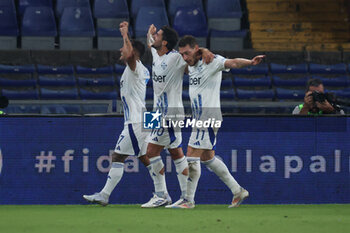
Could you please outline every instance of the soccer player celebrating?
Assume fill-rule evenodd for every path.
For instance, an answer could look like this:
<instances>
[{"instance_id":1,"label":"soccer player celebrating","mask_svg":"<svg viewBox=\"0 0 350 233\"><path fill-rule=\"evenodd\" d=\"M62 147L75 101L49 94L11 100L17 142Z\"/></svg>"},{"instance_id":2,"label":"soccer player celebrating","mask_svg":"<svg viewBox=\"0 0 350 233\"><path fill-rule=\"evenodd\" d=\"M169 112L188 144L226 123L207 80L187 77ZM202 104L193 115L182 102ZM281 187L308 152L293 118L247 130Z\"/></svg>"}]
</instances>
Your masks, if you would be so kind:
<instances>
[{"instance_id":1,"label":"soccer player celebrating","mask_svg":"<svg viewBox=\"0 0 350 233\"><path fill-rule=\"evenodd\" d=\"M91 195L83 195L83 198L90 202L99 204L104 206L108 204L109 197L111 193L123 176L125 159L130 155L134 155L139 156L140 161L147 167L150 167L150 162L147 156L145 156L146 152L147 144L145 140L148 134L142 130L142 112L145 108L145 103L146 85L150 77L149 70L141 63L140 58L144 53L145 49L144 45L138 41L130 41L128 34L128 22L122 22L120 25L120 31L122 35L124 43L122 48L120 49L121 55L120 59L126 63L126 67L122 75L120 82L120 90L121 98L124 110L124 128L118 139L114 152L112 155L112 165L104 188L98 193ZM164 190L167 203L171 203L171 199L167 195L167 190L165 186Z\"/></svg>"},{"instance_id":2,"label":"soccer player celebrating","mask_svg":"<svg viewBox=\"0 0 350 233\"><path fill-rule=\"evenodd\" d=\"M200 58L198 45L194 36L184 36L179 42L179 51L183 58L189 66L189 70L190 84L189 89L192 111L192 117L198 120L203 120L213 119L222 120L220 105L220 89L222 78L222 71L233 68L239 68L247 66L259 64L265 56L264 55L256 56L251 60L239 58L231 59L226 59L221 56L217 55L210 64L205 64ZM195 193L201 172L200 161L206 165L211 170L223 181L232 192L234 196L230 207L237 207L241 204L243 200L249 196L248 191L241 187L233 177L224 163L219 159L215 157L216 136L218 129L214 127L200 128L195 127L192 131L189 141L187 152L187 156L189 165L189 176L186 196L181 202L175 203L170 207L177 208L194 208L194 199Z\"/></svg>"},{"instance_id":3,"label":"soccer player celebrating","mask_svg":"<svg viewBox=\"0 0 350 233\"><path fill-rule=\"evenodd\" d=\"M178 37L177 32L168 26L164 26L157 31L156 27L152 24L149 28L147 36L147 41L148 45L151 49L153 59L152 70L152 74L154 94L154 110L161 112L163 120L180 120L184 118L184 112L182 100L182 88L184 71L187 67L186 63L178 52L173 48L177 45ZM153 174L153 178L155 189L155 194L149 201L141 206L145 208L152 208L165 205L167 204L164 194L165 190L165 183L164 164L160 156L160 152L165 148L168 150L175 164L178 179L181 191L181 197L177 203L182 201L186 194L188 174L188 164L181 147L182 139L181 130L175 130L171 127L167 128L162 127L158 129L153 129L151 133L147 138L148 145L147 150L147 155L151 162L151 169L150 173ZM200 47L198 50L203 53L204 59L209 63L212 55L208 50L203 51Z\"/></svg>"}]
</instances>

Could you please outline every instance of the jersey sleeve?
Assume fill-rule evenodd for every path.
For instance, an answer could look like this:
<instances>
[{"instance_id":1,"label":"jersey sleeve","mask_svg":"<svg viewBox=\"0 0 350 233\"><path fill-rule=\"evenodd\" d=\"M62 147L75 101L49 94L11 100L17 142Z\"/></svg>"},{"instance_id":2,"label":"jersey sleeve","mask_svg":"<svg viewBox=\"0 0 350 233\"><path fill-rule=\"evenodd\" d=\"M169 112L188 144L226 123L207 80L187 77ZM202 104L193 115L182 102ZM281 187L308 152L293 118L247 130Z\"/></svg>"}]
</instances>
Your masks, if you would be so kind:
<instances>
[{"instance_id":1,"label":"jersey sleeve","mask_svg":"<svg viewBox=\"0 0 350 233\"><path fill-rule=\"evenodd\" d=\"M216 71L229 71L230 69L225 68L225 62L227 59L219 55L215 55L215 57L212 62L213 69Z\"/></svg>"}]
</instances>

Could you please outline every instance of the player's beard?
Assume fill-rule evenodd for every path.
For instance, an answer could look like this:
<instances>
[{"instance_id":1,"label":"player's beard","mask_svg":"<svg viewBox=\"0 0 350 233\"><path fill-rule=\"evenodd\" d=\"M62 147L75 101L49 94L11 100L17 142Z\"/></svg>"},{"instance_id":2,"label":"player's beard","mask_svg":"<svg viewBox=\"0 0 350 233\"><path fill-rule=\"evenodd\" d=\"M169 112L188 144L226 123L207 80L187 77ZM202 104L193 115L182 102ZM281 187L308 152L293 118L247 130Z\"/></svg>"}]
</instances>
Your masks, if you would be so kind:
<instances>
[{"instance_id":1,"label":"player's beard","mask_svg":"<svg viewBox=\"0 0 350 233\"><path fill-rule=\"evenodd\" d=\"M162 46L160 45L151 44L153 45L151 46L157 50L161 50Z\"/></svg>"}]
</instances>

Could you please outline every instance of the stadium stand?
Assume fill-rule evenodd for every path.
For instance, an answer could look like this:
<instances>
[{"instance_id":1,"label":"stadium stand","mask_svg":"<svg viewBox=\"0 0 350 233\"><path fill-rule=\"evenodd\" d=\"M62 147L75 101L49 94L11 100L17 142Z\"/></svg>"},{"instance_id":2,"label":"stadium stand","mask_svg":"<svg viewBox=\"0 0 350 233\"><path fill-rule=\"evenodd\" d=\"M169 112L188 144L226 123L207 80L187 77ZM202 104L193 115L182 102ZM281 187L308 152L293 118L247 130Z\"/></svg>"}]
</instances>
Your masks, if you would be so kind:
<instances>
[{"instance_id":1,"label":"stadium stand","mask_svg":"<svg viewBox=\"0 0 350 233\"><path fill-rule=\"evenodd\" d=\"M60 48L67 50L87 50L93 48L93 38L95 35L95 30L90 8L84 7L79 8L75 7L66 7L63 11L61 18L60 25Z\"/></svg>"},{"instance_id":2,"label":"stadium stand","mask_svg":"<svg viewBox=\"0 0 350 233\"><path fill-rule=\"evenodd\" d=\"M276 88L276 98L279 100L292 100L294 99L302 101L305 95L305 90L296 90L280 88Z\"/></svg>"},{"instance_id":3,"label":"stadium stand","mask_svg":"<svg viewBox=\"0 0 350 233\"><path fill-rule=\"evenodd\" d=\"M34 64L20 65L6 65L0 64L0 74L31 74L35 72L36 70Z\"/></svg>"},{"instance_id":4,"label":"stadium stand","mask_svg":"<svg viewBox=\"0 0 350 233\"><path fill-rule=\"evenodd\" d=\"M229 90L224 90L220 91L220 96L221 100L234 100L235 98L235 94L233 89L227 89Z\"/></svg>"},{"instance_id":5,"label":"stadium stand","mask_svg":"<svg viewBox=\"0 0 350 233\"><path fill-rule=\"evenodd\" d=\"M138 12L137 17L136 15L135 30L135 36L136 38L144 43L146 43L146 36L150 25L153 24L157 27L155 28L160 28L164 25L169 25L169 22L167 16L166 9L162 7L141 7Z\"/></svg>"},{"instance_id":6,"label":"stadium stand","mask_svg":"<svg viewBox=\"0 0 350 233\"><path fill-rule=\"evenodd\" d=\"M349 86L349 78L347 76L343 76L329 77L319 76L313 75L312 78L316 78L321 80L323 82L324 86L329 87L344 87L344 88Z\"/></svg>"},{"instance_id":7,"label":"stadium stand","mask_svg":"<svg viewBox=\"0 0 350 233\"><path fill-rule=\"evenodd\" d=\"M165 9L165 4L164 0L132 0L131 3L131 15L134 19L136 17L140 9L140 8L145 7L160 7Z\"/></svg>"},{"instance_id":8,"label":"stadium stand","mask_svg":"<svg viewBox=\"0 0 350 233\"><path fill-rule=\"evenodd\" d=\"M61 17L65 8L70 7L83 8L87 8L91 9L90 1L88 0L57 0L56 3L56 13L58 17Z\"/></svg>"},{"instance_id":9,"label":"stadium stand","mask_svg":"<svg viewBox=\"0 0 350 233\"><path fill-rule=\"evenodd\" d=\"M113 1L107 0L95 0L94 3L94 16L97 22L97 28L118 28L120 23L125 20L129 21L129 13L128 6L126 0L117 0Z\"/></svg>"},{"instance_id":10,"label":"stadium stand","mask_svg":"<svg viewBox=\"0 0 350 233\"><path fill-rule=\"evenodd\" d=\"M81 99L95 99L93 100L100 99L105 99L110 100L117 99L117 92L113 91L91 91L84 89L80 89L80 93Z\"/></svg>"},{"instance_id":11,"label":"stadium stand","mask_svg":"<svg viewBox=\"0 0 350 233\"><path fill-rule=\"evenodd\" d=\"M206 8L208 21L208 25L210 32L210 48L215 51L238 51L243 49L244 45L244 39L247 34L247 30L241 30L241 19L243 14L241 9L240 0L207 0Z\"/></svg>"},{"instance_id":12,"label":"stadium stand","mask_svg":"<svg viewBox=\"0 0 350 233\"><path fill-rule=\"evenodd\" d=\"M311 75L312 74L346 74L346 65L342 63L338 64L331 64L327 65L321 64L310 63L309 67Z\"/></svg>"},{"instance_id":13,"label":"stadium stand","mask_svg":"<svg viewBox=\"0 0 350 233\"><path fill-rule=\"evenodd\" d=\"M277 76L273 75L275 76L272 76L272 81L274 86L277 87L299 87L304 88L306 85L308 78L307 76L303 76L294 78L284 78Z\"/></svg>"},{"instance_id":14,"label":"stadium stand","mask_svg":"<svg viewBox=\"0 0 350 233\"><path fill-rule=\"evenodd\" d=\"M68 74L72 75L74 72L74 67L73 65L59 66L50 66L38 64L37 66L37 70L38 74Z\"/></svg>"},{"instance_id":15,"label":"stadium stand","mask_svg":"<svg viewBox=\"0 0 350 233\"><path fill-rule=\"evenodd\" d=\"M262 51L303 51L301 50L332 51L337 50L343 46L349 47L348 42L350 37L349 32L349 27L348 14L346 10L345 1L339 0L330 1L326 0L315 1L305 0L294 1L290 0L284 1L265 0L267 1L255 0L246 0L250 26L251 36L253 48Z\"/></svg>"},{"instance_id":16,"label":"stadium stand","mask_svg":"<svg viewBox=\"0 0 350 233\"><path fill-rule=\"evenodd\" d=\"M126 0L117 0L113 1L107 0L94 0L94 8L93 10L96 21L97 41L97 48L101 50L117 50L121 47L123 43L119 30L119 25L123 20L129 21L129 16L130 18L128 7Z\"/></svg>"},{"instance_id":17,"label":"stadium stand","mask_svg":"<svg viewBox=\"0 0 350 233\"><path fill-rule=\"evenodd\" d=\"M77 81L79 86L113 86L115 85L115 81L113 77L111 76L107 77L95 78L77 77L78 80Z\"/></svg>"},{"instance_id":18,"label":"stadium stand","mask_svg":"<svg viewBox=\"0 0 350 233\"><path fill-rule=\"evenodd\" d=\"M269 71L268 65L266 63L262 63L262 64L255 66L249 66L244 68L238 69L231 69L231 73L234 74L238 74L255 75L267 75Z\"/></svg>"},{"instance_id":19,"label":"stadium stand","mask_svg":"<svg viewBox=\"0 0 350 233\"><path fill-rule=\"evenodd\" d=\"M26 100L30 100L39 99L39 95L38 90L34 89L35 90L24 90L16 89L14 90L2 89L2 95L6 96L7 97L11 100L15 100L19 99Z\"/></svg>"},{"instance_id":20,"label":"stadium stand","mask_svg":"<svg viewBox=\"0 0 350 233\"><path fill-rule=\"evenodd\" d=\"M131 37L144 40L149 24L154 23L158 28L169 23L178 31L179 35L191 34L197 37L201 46L228 57L243 57L250 58L259 53L251 50L241 51L248 46L246 34L251 34L253 49L265 51L267 58L265 64L241 69L235 69L223 74L221 99L224 112L231 113L288 113L294 105L302 100L308 78L320 78L328 90L345 99L350 99L349 88L350 53L344 51L350 47L347 43L349 28L348 21L344 21L344 2L340 0L329 1L319 0L322 4L314 0L287 1L257 0L186 0L55 0L1 0L0 5L0 48L3 52L0 56L0 94L6 95L17 104L9 107L9 112L18 113L94 113L110 110L111 100L119 101L119 79L126 66L119 64L120 48L123 43L118 27L120 20L129 20ZM184 74L183 99L187 108L189 104L188 76ZM148 108L153 102L152 79L147 84L146 98ZM67 106L63 104L56 108L50 108L50 104L63 101L79 101ZM151 72L151 57L149 52L141 59ZM99 100L98 104L82 105L81 100L88 101ZM37 100L32 108L22 101ZM339 50L341 47L345 50L324 53L325 50ZM42 28L51 29L44 36ZM101 104L105 100L109 104ZM274 50L284 50L279 53ZM46 13L42 14L43 8Z\"/></svg>"},{"instance_id":21,"label":"stadium stand","mask_svg":"<svg viewBox=\"0 0 350 233\"><path fill-rule=\"evenodd\" d=\"M301 74L309 72L308 71L308 66L306 63L289 65L272 63L270 65L272 74L286 74L284 73L292 74L301 73Z\"/></svg>"},{"instance_id":22,"label":"stadium stand","mask_svg":"<svg viewBox=\"0 0 350 233\"><path fill-rule=\"evenodd\" d=\"M113 68L112 66L98 67L86 67L78 65L77 67L76 65L76 73L79 74L112 74L113 72Z\"/></svg>"},{"instance_id":23,"label":"stadium stand","mask_svg":"<svg viewBox=\"0 0 350 233\"><path fill-rule=\"evenodd\" d=\"M190 7L199 8L202 10L204 10L203 3L201 0L169 0L168 3L168 9L170 21L173 22L176 14L180 7Z\"/></svg>"},{"instance_id":24,"label":"stadium stand","mask_svg":"<svg viewBox=\"0 0 350 233\"><path fill-rule=\"evenodd\" d=\"M0 49L16 49L17 47L17 36L19 36L19 32L17 20L16 13L13 6L11 5L1 6L0 4Z\"/></svg>"},{"instance_id":25,"label":"stadium stand","mask_svg":"<svg viewBox=\"0 0 350 233\"><path fill-rule=\"evenodd\" d=\"M24 49L55 49L55 37L57 36L57 32L56 23L54 15L52 8L48 7L35 7L29 6L25 8L25 9L22 21L22 37L21 35L22 47Z\"/></svg>"},{"instance_id":26,"label":"stadium stand","mask_svg":"<svg viewBox=\"0 0 350 233\"><path fill-rule=\"evenodd\" d=\"M271 82L270 78L266 76L257 75L256 75L249 76L238 76L234 77L234 85L237 87L265 87L270 88L271 86Z\"/></svg>"},{"instance_id":27,"label":"stadium stand","mask_svg":"<svg viewBox=\"0 0 350 233\"><path fill-rule=\"evenodd\" d=\"M239 0L207 0L207 6L206 6L208 21L208 25L210 29L220 30L227 31L235 31L241 29L241 22L242 12Z\"/></svg>"},{"instance_id":28,"label":"stadium stand","mask_svg":"<svg viewBox=\"0 0 350 233\"><path fill-rule=\"evenodd\" d=\"M42 87L41 89L40 87L40 98L43 99L54 99L58 100L63 99L77 99L78 97L78 92L76 88L74 87L63 89L51 89Z\"/></svg>"},{"instance_id":29,"label":"stadium stand","mask_svg":"<svg viewBox=\"0 0 350 233\"><path fill-rule=\"evenodd\" d=\"M41 106L41 114L79 114L81 111L80 106L69 104L60 104L56 105L45 105Z\"/></svg>"},{"instance_id":30,"label":"stadium stand","mask_svg":"<svg viewBox=\"0 0 350 233\"><path fill-rule=\"evenodd\" d=\"M41 86L49 86L53 87L62 86L75 86L76 82L74 76L59 76L53 77L43 76L39 76L38 79L38 84Z\"/></svg>"},{"instance_id":31,"label":"stadium stand","mask_svg":"<svg viewBox=\"0 0 350 233\"><path fill-rule=\"evenodd\" d=\"M41 109L39 105L10 105L6 108L6 112L10 114L41 114Z\"/></svg>"},{"instance_id":32,"label":"stadium stand","mask_svg":"<svg viewBox=\"0 0 350 233\"><path fill-rule=\"evenodd\" d=\"M272 89L258 90L250 90L238 89L238 88L236 89L237 97L240 99L257 99L255 100L261 99L259 100L264 99L273 100L275 96L275 94L273 90Z\"/></svg>"},{"instance_id":33,"label":"stadium stand","mask_svg":"<svg viewBox=\"0 0 350 233\"><path fill-rule=\"evenodd\" d=\"M178 32L179 36L190 35L195 36L199 45L199 46L206 47L207 45L208 28L206 18L204 11L200 8L196 7L182 7L177 9L178 10L175 16L173 25L174 29Z\"/></svg>"},{"instance_id":34,"label":"stadium stand","mask_svg":"<svg viewBox=\"0 0 350 233\"><path fill-rule=\"evenodd\" d=\"M229 31L217 30L211 29L210 32L210 48L215 51L238 51L243 49L244 45L244 39L247 35L247 31L245 30Z\"/></svg>"},{"instance_id":35,"label":"stadium stand","mask_svg":"<svg viewBox=\"0 0 350 233\"><path fill-rule=\"evenodd\" d=\"M47 7L51 9L52 11L53 7L53 1L51 0L19 0L18 9L20 15L23 15L27 7Z\"/></svg>"}]
</instances>

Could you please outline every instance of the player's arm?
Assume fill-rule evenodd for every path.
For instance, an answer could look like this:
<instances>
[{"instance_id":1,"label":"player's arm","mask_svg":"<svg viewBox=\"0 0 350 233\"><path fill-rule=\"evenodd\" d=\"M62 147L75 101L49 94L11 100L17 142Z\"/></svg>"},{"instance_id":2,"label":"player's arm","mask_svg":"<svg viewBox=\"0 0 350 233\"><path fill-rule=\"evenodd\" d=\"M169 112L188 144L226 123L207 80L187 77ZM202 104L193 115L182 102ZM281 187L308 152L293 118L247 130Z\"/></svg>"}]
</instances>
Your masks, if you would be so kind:
<instances>
[{"instance_id":1,"label":"player's arm","mask_svg":"<svg viewBox=\"0 0 350 233\"><path fill-rule=\"evenodd\" d=\"M123 50L122 48L123 55L130 69L134 71L136 68L136 60L133 52L133 47L129 38L128 32L128 28L129 26L128 22L124 21L125 22L120 23L120 31L123 38Z\"/></svg>"},{"instance_id":2,"label":"player's arm","mask_svg":"<svg viewBox=\"0 0 350 233\"><path fill-rule=\"evenodd\" d=\"M153 45L154 41L153 35L156 33L156 27L154 25L153 23L152 26L151 24L148 30L147 37L147 44L149 48Z\"/></svg>"},{"instance_id":3,"label":"player's arm","mask_svg":"<svg viewBox=\"0 0 350 233\"><path fill-rule=\"evenodd\" d=\"M228 69L235 68L242 68L248 66L256 65L260 64L263 59L264 57L265 59L265 55L259 55L250 60L242 58L228 59L225 62L225 68L230 68Z\"/></svg>"}]
</instances>

